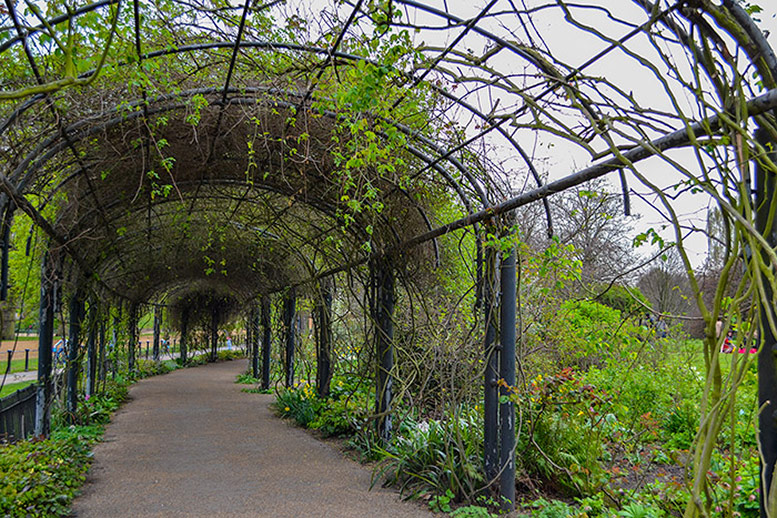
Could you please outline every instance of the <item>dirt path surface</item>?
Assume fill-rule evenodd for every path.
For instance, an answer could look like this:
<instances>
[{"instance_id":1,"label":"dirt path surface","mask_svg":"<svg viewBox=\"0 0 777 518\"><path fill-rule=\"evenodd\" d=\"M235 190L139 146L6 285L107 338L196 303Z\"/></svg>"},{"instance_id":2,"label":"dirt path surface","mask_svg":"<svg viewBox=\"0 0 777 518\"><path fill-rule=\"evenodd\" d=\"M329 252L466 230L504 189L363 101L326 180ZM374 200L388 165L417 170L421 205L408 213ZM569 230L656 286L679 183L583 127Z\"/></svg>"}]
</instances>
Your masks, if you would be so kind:
<instances>
[{"instance_id":1,"label":"dirt path surface","mask_svg":"<svg viewBox=\"0 0 777 518\"><path fill-rule=\"evenodd\" d=\"M116 414L105 435L105 441L95 447L95 459L82 494L75 502L74 515L80 518L210 517L337 518L360 517L433 517L415 503L401 502L395 492L376 488L369 492L370 471L344 457L331 445L318 441L307 433L274 417L268 407L273 396L241 393L242 386L234 384L235 376L247 368L245 360L182 370L141 381L131 388L131 400Z\"/></svg>"}]
</instances>

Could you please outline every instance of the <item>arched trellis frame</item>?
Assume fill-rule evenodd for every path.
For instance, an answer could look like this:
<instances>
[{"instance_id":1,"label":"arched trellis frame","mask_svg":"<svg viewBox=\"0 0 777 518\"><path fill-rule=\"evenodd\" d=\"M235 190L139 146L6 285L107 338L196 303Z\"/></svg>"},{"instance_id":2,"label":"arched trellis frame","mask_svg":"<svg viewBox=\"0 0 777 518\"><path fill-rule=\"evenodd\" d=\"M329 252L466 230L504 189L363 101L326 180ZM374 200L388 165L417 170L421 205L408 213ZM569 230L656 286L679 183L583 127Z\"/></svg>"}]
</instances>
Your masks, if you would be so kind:
<instances>
[{"instance_id":1,"label":"arched trellis frame","mask_svg":"<svg viewBox=\"0 0 777 518\"><path fill-rule=\"evenodd\" d=\"M9 224L16 209L28 214L73 266L73 278L90 279L104 298L137 300L182 285L171 277L131 294L103 278L108 270L122 269L128 279L149 273L142 253L162 253L145 239L175 221L162 207L188 204L187 218L219 213L217 197L242 227L230 228L229 246L269 226L260 217L242 212L261 198L240 196L240 188L270 192L306 209L273 212L273 242L298 257L275 272L285 285L303 285L362 264L391 265L395 250L407 254L431 241L438 261L437 237L473 226L478 248L477 286L484 277L481 222L489 225L526 203L545 202L548 196L607 173L618 173L628 207L627 173L654 192L676 226L678 247L683 250L681 223L660 184L638 165L650 157L714 199L753 255L746 260L757 282L764 342L771 345L774 332L773 269L776 265L768 204L773 202L764 171L775 170L765 153L777 139L772 112L777 108L777 57L747 11L738 2L635 2L636 11L600 3L573 5L552 1L521 7L496 0L480 5L435 6L412 0L397 0L325 7L330 24L304 30L287 26L268 37L271 11L278 19L295 9L277 3L232 5L213 12L188 1L189 15L173 0L158 9L139 1L106 0L76 7L46 20L22 16L17 5L7 0L8 22L0 52L11 64L0 99L7 99L0 128L1 185L6 259ZM232 130L232 111L256 106L260 96L288 114L318 111L336 135L337 125L367 121L381 144L401 132L407 179L364 173L366 181L379 183L378 194L387 211L370 218L347 212L342 197L293 184L283 187L266 178L252 185L208 167ZM164 134L153 122L192 113L194 99L205 100L213 113L200 176L169 186L184 189L178 201L154 200L151 178L141 179L143 199L121 198L130 191L117 189L115 198L101 197L96 167L107 166L89 147L107 152L113 144L105 135L120 128L137 136L141 165L123 169L145 175L154 157L153 140ZM568 65L570 57L547 43L533 21L550 14L601 44L578 66ZM527 146L536 135L574 147L590 160L588 168L542 183L544 156ZM68 21L111 46L94 69L65 47L61 63L40 35L55 39ZM647 108L642 93L617 79L585 72L617 56L652 74L664 97L655 108ZM352 70L380 80L388 103L362 106L342 101L357 83L346 75ZM762 493L768 495L777 448L777 429L764 417L760 435L766 467ZM704 514L704 473L709 451L701 446L694 459L697 476L686 516ZM442 217L420 188L406 189L407 180L432 183L464 217ZM375 320L383 323L378 336L390 337L390 271L379 268L374 277L384 280ZM311 245L336 231L345 214L354 218L337 259ZM304 157L323 166L313 182L328 182L337 168L323 159L329 149L322 135L319 152ZM773 358L761 353L762 403L776 398L767 383L775 369ZM759 159L758 204L749 195L749 157ZM721 308L703 309L711 352L718 341L712 329ZM667 152L688 146L697 157L697 172ZM624 32L598 28L583 15L605 13ZM676 55L687 59L689 66L679 65L665 78L654 64L670 65ZM260 279L241 298L280 289ZM58 207L57 220L45 218L39 196ZM533 177L538 187L517 192L521 173ZM752 138L752 120L765 129L760 140ZM275 138L285 138L292 124L285 122ZM277 257L269 253L259 260L277 266ZM712 410L701 425L714 430ZM500 409L508 429L511 407ZM247 258L231 256L247 272ZM105 22L101 34L90 16ZM501 270L510 276L509 254ZM691 96L692 102L678 101L680 92ZM250 250L260 255L268 240ZM100 239L102 246L89 246L89 239ZM321 220L306 225L306 214ZM66 191L69 204L56 199ZM108 169L122 170L118 159ZM693 281L692 266L685 255L685 262ZM404 28L420 34L414 41ZM57 80L59 65L66 73Z\"/></svg>"}]
</instances>

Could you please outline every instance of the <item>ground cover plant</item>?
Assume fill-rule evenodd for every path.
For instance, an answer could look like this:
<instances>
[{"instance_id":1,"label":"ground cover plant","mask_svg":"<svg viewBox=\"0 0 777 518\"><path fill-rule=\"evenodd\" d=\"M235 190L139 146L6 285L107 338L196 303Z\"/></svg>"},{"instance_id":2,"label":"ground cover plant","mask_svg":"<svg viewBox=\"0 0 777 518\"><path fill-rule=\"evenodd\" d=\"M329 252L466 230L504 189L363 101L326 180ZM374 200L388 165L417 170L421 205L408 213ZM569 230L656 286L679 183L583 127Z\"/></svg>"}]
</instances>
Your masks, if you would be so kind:
<instances>
[{"instance_id":1,"label":"ground cover plant","mask_svg":"<svg viewBox=\"0 0 777 518\"><path fill-rule=\"evenodd\" d=\"M100 438L111 415L127 397L128 382L120 379L106 383L105 388L102 392L82 401L73 424L67 424L62 414L55 413L51 437L41 440L24 440L12 444L0 445L0 478L3 482L0 492L0 515L16 518L24 518L30 516L68 516L71 501L77 495L91 462L91 448Z\"/></svg>"}]
</instances>

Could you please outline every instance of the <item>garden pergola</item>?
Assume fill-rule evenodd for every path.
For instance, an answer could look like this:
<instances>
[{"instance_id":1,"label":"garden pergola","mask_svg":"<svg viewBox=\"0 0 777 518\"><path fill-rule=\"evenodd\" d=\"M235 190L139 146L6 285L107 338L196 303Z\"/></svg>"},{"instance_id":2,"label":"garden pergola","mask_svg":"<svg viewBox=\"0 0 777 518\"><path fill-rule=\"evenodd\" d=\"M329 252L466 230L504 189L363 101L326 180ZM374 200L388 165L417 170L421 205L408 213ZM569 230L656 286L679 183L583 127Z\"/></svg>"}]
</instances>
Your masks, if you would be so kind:
<instances>
[{"instance_id":1,"label":"garden pergola","mask_svg":"<svg viewBox=\"0 0 777 518\"><path fill-rule=\"evenodd\" d=\"M705 193L738 231L731 234L749 245L748 267L760 287L755 297L762 308L762 350L770 352L774 341L774 254L771 142L777 141L773 117L777 102L777 57L751 15L757 11L734 0L583 3L493 1L476 5L396 0L307 7L323 13L318 20L294 2L102 1L90 3L52 2L45 14L36 3L6 0L0 42L3 63L0 124L3 293L7 292L9 231L14 214L25 213L49 240L41 280L39 392L36 432L47 433L54 314L63 288L69 302L71 342L77 344L87 298L91 307L126 306L130 316L129 363L133 369L139 306L148 303L173 307L181 326L183 350L188 325L197 314L210 316L214 350L217 324L250 307L252 346L269 343L269 296L284 294L286 329L291 329L297 291L319 300L319 391L328 383L332 277L365 266L369 272L377 370L375 413L382 438L391 436L394 311L397 300L396 276L440 266L440 238L460 230L474 237L472 281L478 293L475 309L483 320L485 434L484 467L487 478L500 481L499 495L514 503L515 414L508 396L515 382L515 250L510 244L513 210L534 202L545 203L548 231L553 232L546 197L608 173L618 174L628 208L629 181L649 188L675 228L679 246L688 235L659 176L670 170L682 191ZM762 413L760 441L766 467L762 487L768 496L777 452L777 430L771 410ZM550 142L584 155L588 165L568 174L545 177ZM543 37L548 24L588 43L583 61ZM762 404L777 398L773 355L758 356ZM286 341L286 381L293 383L294 332ZM751 200L750 159L758 160L757 197ZM707 316L710 355L715 355L714 312ZM671 151L688 147L690 160Z\"/></svg>"}]
</instances>

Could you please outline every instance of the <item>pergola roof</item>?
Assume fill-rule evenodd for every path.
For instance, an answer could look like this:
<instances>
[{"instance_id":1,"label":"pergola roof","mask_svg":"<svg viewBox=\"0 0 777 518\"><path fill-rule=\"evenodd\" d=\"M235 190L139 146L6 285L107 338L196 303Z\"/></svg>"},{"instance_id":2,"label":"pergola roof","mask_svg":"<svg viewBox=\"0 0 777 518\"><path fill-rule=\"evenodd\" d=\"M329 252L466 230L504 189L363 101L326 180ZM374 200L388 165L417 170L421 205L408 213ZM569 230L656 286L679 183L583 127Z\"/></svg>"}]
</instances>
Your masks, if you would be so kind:
<instances>
[{"instance_id":1,"label":"pergola roof","mask_svg":"<svg viewBox=\"0 0 777 518\"><path fill-rule=\"evenodd\" d=\"M676 101L677 93L695 91L683 67L663 78L650 60L690 55L704 69L708 64L696 53L712 29L700 22L715 14L668 3L637 2L625 9L604 2L588 5L538 3L519 8L512 2L491 1L481 6L403 1L324 6L317 21L304 12L306 3L217 3L170 0L156 3L104 0L78 5L68 13L53 4L38 17L8 2L0 45L4 66L2 90L20 93L0 105L0 140L6 219L19 208L33 215L78 268L79 278L104 295L142 302L222 290L243 301L365 261L373 254L401 251L434 264L437 237L453 228L461 228L606 172L621 170L624 195L628 190L624 170L634 171L636 160L662 152L645 142L674 134L670 148L693 140L686 123L720 119L728 101L714 94L714 74L698 83L710 86L692 102ZM554 154L536 146L562 142L589 157L589 174L565 176L556 187L542 187L540 166ZM750 61L725 72L755 67L764 86L773 89L777 58L738 5L727 1L719 8L733 14L751 39ZM565 29L596 40L588 59L568 64L567 49L551 48L533 22L547 16L566 23ZM625 63L655 75L653 84L629 92L629 78L597 75L597 66ZM73 56L80 79L61 77L67 53L52 43L52 34L64 38L71 23L79 46ZM744 97L758 95L756 82L741 84ZM759 101L762 113L776 104L771 93ZM702 122L695 129L713 134L718 128ZM666 90L652 106L658 84ZM725 40L712 53L726 54ZM609 23L587 19L605 14Z\"/></svg>"}]
</instances>

